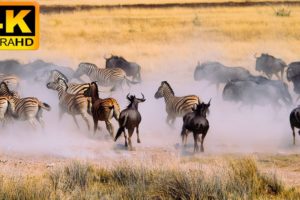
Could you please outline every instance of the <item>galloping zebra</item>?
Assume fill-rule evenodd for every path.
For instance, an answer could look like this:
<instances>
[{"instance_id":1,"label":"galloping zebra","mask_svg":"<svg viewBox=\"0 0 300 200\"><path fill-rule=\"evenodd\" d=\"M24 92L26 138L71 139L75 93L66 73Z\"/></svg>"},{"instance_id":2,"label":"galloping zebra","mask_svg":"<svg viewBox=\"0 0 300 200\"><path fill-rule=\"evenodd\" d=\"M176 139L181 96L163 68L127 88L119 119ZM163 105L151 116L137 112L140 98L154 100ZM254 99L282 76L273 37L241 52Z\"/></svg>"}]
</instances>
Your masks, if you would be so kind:
<instances>
[{"instance_id":1,"label":"galloping zebra","mask_svg":"<svg viewBox=\"0 0 300 200\"><path fill-rule=\"evenodd\" d=\"M64 80L67 84L67 92L71 94L83 94L83 93L89 86L89 84L87 83L81 83L83 84L77 83L68 83L69 81L67 77L61 72L58 70L51 70L49 75L48 82L57 82L59 78L60 79Z\"/></svg>"},{"instance_id":2,"label":"galloping zebra","mask_svg":"<svg viewBox=\"0 0 300 200\"><path fill-rule=\"evenodd\" d=\"M51 82L47 83L47 88L58 91L59 105L59 119L61 119L64 113L68 113L68 114L72 115L74 121L77 127L79 128L79 126L76 118L75 115L81 115L88 127L88 130L90 130L90 125L87 116L90 112L91 104L88 97L86 97L82 94L69 94L67 91L68 87L66 83L63 79L59 78L57 82Z\"/></svg>"},{"instance_id":3,"label":"galloping zebra","mask_svg":"<svg viewBox=\"0 0 300 200\"><path fill-rule=\"evenodd\" d=\"M6 83L5 82L1 82L0 87L0 94L4 96L8 96L9 98L8 100L10 104L12 117L19 120L28 121L32 126L33 128L37 127L35 122L36 120L40 123L42 127L44 127L44 123L42 119L42 109L44 109L48 111L50 111L51 107L47 104L42 102L36 98L35 97L31 97L21 98L14 92L10 91Z\"/></svg>"},{"instance_id":4,"label":"galloping zebra","mask_svg":"<svg viewBox=\"0 0 300 200\"><path fill-rule=\"evenodd\" d=\"M173 90L167 81L162 81L160 86L155 94L156 99L164 97L164 98L166 105L166 111L168 115L166 121L169 125L174 123L176 117L181 117L185 115L186 113L191 112L193 107L198 104L200 103L200 101L199 97L195 95L191 95L180 97L176 97ZM168 122L171 120L171 123Z\"/></svg>"},{"instance_id":5,"label":"galloping zebra","mask_svg":"<svg viewBox=\"0 0 300 200\"><path fill-rule=\"evenodd\" d=\"M11 90L15 90L19 88L20 80L18 76L14 75L9 75L1 74L0 72L0 82L5 82L7 84L9 89Z\"/></svg>"},{"instance_id":6,"label":"galloping zebra","mask_svg":"<svg viewBox=\"0 0 300 200\"><path fill-rule=\"evenodd\" d=\"M104 68L98 68L95 64L89 63L80 63L78 67L78 68L74 74L74 78L78 78L83 75L85 74L89 77L92 82L97 81L97 84L101 86L106 87L112 86L112 90L121 87L124 81L126 82L128 86L131 84L136 84L140 82L135 82L128 79L126 75L125 71L119 68L108 69Z\"/></svg>"}]
</instances>

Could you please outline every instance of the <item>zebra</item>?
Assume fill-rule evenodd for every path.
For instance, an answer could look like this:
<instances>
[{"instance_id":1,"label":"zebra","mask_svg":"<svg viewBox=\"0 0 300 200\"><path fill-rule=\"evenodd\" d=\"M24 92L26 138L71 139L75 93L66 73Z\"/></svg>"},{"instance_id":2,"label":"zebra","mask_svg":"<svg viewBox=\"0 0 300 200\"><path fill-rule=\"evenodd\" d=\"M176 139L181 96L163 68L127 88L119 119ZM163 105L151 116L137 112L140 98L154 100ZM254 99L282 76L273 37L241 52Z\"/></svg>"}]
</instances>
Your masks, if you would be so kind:
<instances>
[{"instance_id":1,"label":"zebra","mask_svg":"<svg viewBox=\"0 0 300 200\"><path fill-rule=\"evenodd\" d=\"M60 78L55 82L51 82L47 83L47 88L50 89L55 90L58 92L59 104L59 119L60 121L64 113L68 113L68 114L72 115L74 121L77 127L79 128L79 126L76 118L75 115L81 115L88 127L88 130L90 130L90 126L89 121L87 117L88 114L90 114L91 103L89 99L82 94L70 94L67 92L68 86L64 80Z\"/></svg>"},{"instance_id":2,"label":"zebra","mask_svg":"<svg viewBox=\"0 0 300 200\"><path fill-rule=\"evenodd\" d=\"M5 82L1 82L0 87L0 94L4 96L9 96L8 100L10 105L11 112L10 112L12 117L16 119L24 121L28 121L35 130L36 126L36 121L38 121L42 127L43 129L44 127L44 123L42 119L42 109L49 111L51 110L51 106L46 103L42 102L38 99L39 98L33 97L20 98L17 94L17 93L10 91L6 83Z\"/></svg>"},{"instance_id":3,"label":"zebra","mask_svg":"<svg viewBox=\"0 0 300 200\"><path fill-rule=\"evenodd\" d=\"M175 96L175 94L169 83L166 81L162 81L160 86L154 96L156 99L164 97L165 102L166 106L166 110L167 114L166 123L170 125L174 124L176 117L181 117L188 113L192 111L192 108L201 103L199 97L195 95L191 95L180 97Z\"/></svg>"},{"instance_id":4,"label":"zebra","mask_svg":"<svg viewBox=\"0 0 300 200\"><path fill-rule=\"evenodd\" d=\"M95 64L89 63L80 63L77 69L74 74L74 78L81 78L79 77L85 74L89 77L92 82L96 81L100 86L107 87L111 87L112 85L112 91L118 88L122 87L122 85L124 81L126 82L129 87L131 83L132 84L136 84L140 82L138 82L132 81L127 78L126 73L123 69L117 68L110 69L102 68L98 68Z\"/></svg>"},{"instance_id":5,"label":"zebra","mask_svg":"<svg viewBox=\"0 0 300 200\"><path fill-rule=\"evenodd\" d=\"M59 78L60 79L64 80L67 84L67 92L71 94L83 94L83 93L89 86L89 84L87 83L69 83L69 81L67 77L61 72L58 70L51 70L49 73L48 83L49 82L57 82Z\"/></svg>"},{"instance_id":6,"label":"zebra","mask_svg":"<svg viewBox=\"0 0 300 200\"><path fill-rule=\"evenodd\" d=\"M7 87L11 90L15 90L19 88L20 82L20 78L18 76L14 75L7 75L0 73L0 82L4 82L9 86Z\"/></svg>"}]
</instances>

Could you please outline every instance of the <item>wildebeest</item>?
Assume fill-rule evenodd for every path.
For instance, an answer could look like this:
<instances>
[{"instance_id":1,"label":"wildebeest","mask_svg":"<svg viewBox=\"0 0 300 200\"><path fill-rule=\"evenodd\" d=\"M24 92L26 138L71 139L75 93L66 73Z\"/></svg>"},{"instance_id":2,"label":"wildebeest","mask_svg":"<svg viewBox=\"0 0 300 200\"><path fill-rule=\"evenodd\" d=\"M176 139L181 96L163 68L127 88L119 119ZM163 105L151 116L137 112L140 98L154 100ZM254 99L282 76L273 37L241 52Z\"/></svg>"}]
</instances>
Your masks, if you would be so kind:
<instances>
[{"instance_id":1,"label":"wildebeest","mask_svg":"<svg viewBox=\"0 0 300 200\"><path fill-rule=\"evenodd\" d=\"M241 102L243 104L252 106L257 105L270 105L276 108L280 107L280 101L286 105L286 106L290 106L292 103L292 99L290 95L286 84L281 81L277 81L271 80L261 77L255 81L253 80L231 81L226 84L223 90L222 96L225 101Z\"/></svg>"},{"instance_id":2,"label":"wildebeest","mask_svg":"<svg viewBox=\"0 0 300 200\"><path fill-rule=\"evenodd\" d=\"M299 95L299 97L296 99L299 100L300 96L300 66L300 62L293 62L288 65L287 74L287 80L292 82L294 87L294 92Z\"/></svg>"},{"instance_id":3,"label":"wildebeest","mask_svg":"<svg viewBox=\"0 0 300 200\"><path fill-rule=\"evenodd\" d=\"M92 102L92 106L91 110L93 118L94 124L94 133L96 132L98 125L98 121L105 121L106 125L106 127L112 138L115 131L111 122L112 117L113 117L118 121L120 113L120 109L119 105L115 99L113 98L109 98L103 99L99 98L98 89L96 82L91 82L93 83L90 83L88 88L84 91L83 95L87 97L91 97Z\"/></svg>"},{"instance_id":4,"label":"wildebeest","mask_svg":"<svg viewBox=\"0 0 300 200\"><path fill-rule=\"evenodd\" d=\"M244 80L248 78L251 75L249 71L241 67L228 67L218 62L207 62L200 64L199 61L194 72L194 80L198 81L205 80L209 81L211 85L212 84L216 84L217 90L219 89L219 85L221 84L225 84L229 81L234 80Z\"/></svg>"},{"instance_id":5,"label":"wildebeest","mask_svg":"<svg viewBox=\"0 0 300 200\"><path fill-rule=\"evenodd\" d=\"M126 148L129 144L129 148L132 149L131 137L132 137L134 130L135 129L136 129L137 137L137 142L140 143L139 132L139 125L142 119L142 118L138 110L138 104L145 101L144 95L142 93L142 98L137 98L133 95L131 95L127 94L127 98L130 103L127 107L127 108L123 110L120 114L119 121L119 128L115 137L115 142L121 134L124 133L125 141L125 146ZM125 131L125 127L128 131L128 144L127 143L127 136Z\"/></svg>"},{"instance_id":6,"label":"wildebeest","mask_svg":"<svg viewBox=\"0 0 300 200\"><path fill-rule=\"evenodd\" d=\"M204 139L208 131L209 127L209 123L206 117L207 113L209 112L210 102L209 100L208 104L203 103L203 102L199 104L194 108L193 107L192 112L186 114L183 118L183 124L181 134L182 138L182 142L186 147L188 133L193 131L194 141L194 152L198 152L199 151L198 140L200 140L199 136L201 133L201 152L204 152L204 147L203 145Z\"/></svg>"},{"instance_id":7,"label":"wildebeest","mask_svg":"<svg viewBox=\"0 0 300 200\"><path fill-rule=\"evenodd\" d=\"M293 135L293 143L295 146L295 128L296 128L300 129L300 106L296 107L298 108L293 109L291 113L290 114L290 125L292 129ZM300 134L300 130L298 130L299 136Z\"/></svg>"},{"instance_id":8,"label":"wildebeest","mask_svg":"<svg viewBox=\"0 0 300 200\"><path fill-rule=\"evenodd\" d=\"M158 89L154 96L156 99L164 97L165 102L166 106L167 118L166 120L167 124L172 125L177 117L181 117L192 110L192 109L196 104L200 103L200 100L198 96L194 95L189 95L181 97L177 97L174 92L170 85L167 81L162 81L161 84ZM171 121L171 123L168 122Z\"/></svg>"},{"instance_id":9,"label":"wildebeest","mask_svg":"<svg viewBox=\"0 0 300 200\"><path fill-rule=\"evenodd\" d=\"M255 57L256 59L256 71L263 72L267 77L271 79L273 75L273 74L279 79L283 80L283 75L285 67L287 67L287 65L282 59L276 58L274 56L264 53L262 53L260 57ZM279 75L280 72L280 77Z\"/></svg>"},{"instance_id":10,"label":"wildebeest","mask_svg":"<svg viewBox=\"0 0 300 200\"><path fill-rule=\"evenodd\" d=\"M0 73L6 74L7 75L14 74L18 75L22 72L23 68L20 62L16 60L3 60L1 61L0 62Z\"/></svg>"},{"instance_id":11,"label":"wildebeest","mask_svg":"<svg viewBox=\"0 0 300 200\"><path fill-rule=\"evenodd\" d=\"M106 58L104 57L106 61L106 68L119 68L123 69L126 73L127 76L132 77L133 80L141 81L141 66L134 62L130 62L119 56L111 55L111 57L110 58Z\"/></svg>"}]
</instances>

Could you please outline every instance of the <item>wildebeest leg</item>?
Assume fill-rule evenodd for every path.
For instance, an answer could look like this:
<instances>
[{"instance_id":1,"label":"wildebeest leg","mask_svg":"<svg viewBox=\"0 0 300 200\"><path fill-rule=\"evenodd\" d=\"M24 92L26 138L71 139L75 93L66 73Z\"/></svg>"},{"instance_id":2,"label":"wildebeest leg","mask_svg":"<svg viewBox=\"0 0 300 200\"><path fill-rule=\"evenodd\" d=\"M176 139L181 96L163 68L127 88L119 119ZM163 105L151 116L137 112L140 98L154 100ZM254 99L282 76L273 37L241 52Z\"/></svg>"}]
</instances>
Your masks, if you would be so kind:
<instances>
[{"instance_id":1,"label":"wildebeest leg","mask_svg":"<svg viewBox=\"0 0 300 200\"><path fill-rule=\"evenodd\" d=\"M129 150L133 150L131 139L132 136L134 131L134 128L130 128L129 130L128 128L128 140Z\"/></svg>"},{"instance_id":2,"label":"wildebeest leg","mask_svg":"<svg viewBox=\"0 0 300 200\"><path fill-rule=\"evenodd\" d=\"M183 125L181 133L182 139L182 143L185 148L187 144L186 145L187 141L187 128L186 130L184 126Z\"/></svg>"},{"instance_id":3,"label":"wildebeest leg","mask_svg":"<svg viewBox=\"0 0 300 200\"><path fill-rule=\"evenodd\" d=\"M78 122L75 116L76 115L72 115L74 121L78 129L80 129Z\"/></svg>"},{"instance_id":4,"label":"wildebeest leg","mask_svg":"<svg viewBox=\"0 0 300 200\"><path fill-rule=\"evenodd\" d=\"M81 113L82 118L83 118L86 123L88 127L89 132L90 130L90 126L89 121L87 117L84 113Z\"/></svg>"},{"instance_id":5,"label":"wildebeest leg","mask_svg":"<svg viewBox=\"0 0 300 200\"><path fill-rule=\"evenodd\" d=\"M295 146L295 128L292 124L291 126L293 134L293 143Z\"/></svg>"},{"instance_id":6,"label":"wildebeest leg","mask_svg":"<svg viewBox=\"0 0 300 200\"><path fill-rule=\"evenodd\" d=\"M136 127L137 139L137 143L141 143L139 135L139 126Z\"/></svg>"},{"instance_id":7,"label":"wildebeest leg","mask_svg":"<svg viewBox=\"0 0 300 200\"><path fill-rule=\"evenodd\" d=\"M106 126L106 127L112 138L114 135L114 131L113 126L109 120L107 120L106 122L105 120Z\"/></svg>"},{"instance_id":8,"label":"wildebeest leg","mask_svg":"<svg viewBox=\"0 0 300 200\"><path fill-rule=\"evenodd\" d=\"M206 132L202 134L201 139L201 152L204 152L204 148L203 143L204 143L204 139L207 133L207 131L204 131Z\"/></svg>"},{"instance_id":9,"label":"wildebeest leg","mask_svg":"<svg viewBox=\"0 0 300 200\"><path fill-rule=\"evenodd\" d=\"M65 112L61 109L59 109L59 121L61 121L62 117L64 113Z\"/></svg>"},{"instance_id":10,"label":"wildebeest leg","mask_svg":"<svg viewBox=\"0 0 300 200\"><path fill-rule=\"evenodd\" d=\"M94 135L96 133L98 125L98 120L97 116L93 116L94 128Z\"/></svg>"},{"instance_id":11,"label":"wildebeest leg","mask_svg":"<svg viewBox=\"0 0 300 200\"><path fill-rule=\"evenodd\" d=\"M281 69L280 74L281 72L281 79L283 82L284 69L285 68Z\"/></svg>"},{"instance_id":12,"label":"wildebeest leg","mask_svg":"<svg viewBox=\"0 0 300 200\"><path fill-rule=\"evenodd\" d=\"M299 95L296 100L295 102L296 102L300 99L300 95Z\"/></svg>"},{"instance_id":13,"label":"wildebeest leg","mask_svg":"<svg viewBox=\"0 0 300 200\"><path fill-rule=\"evenodd\" d=\"M220 83L216 83L216 87L217 93L219 91Z\"/></svg>"},{"instance_id":14,"label":"wildebeest leg","mask_svg":"<svg viewBox=\"0 0 300 200\"><path fill-rule=\"evenodd\" d=\"M170 115L167 115L166 122L169 126L171 124L169 122L171 118Z\"/></svg>"},{"instance_id":15,"label":"wildebeest leg","mask_svg":"<svg viewBox=\"0 0 300 200\"><path fill-rule=\"evenodd\" d=\"M194 140L194 153L199 151L198 141L198 137L199 135L195 132L193 132Z\"/></svg>"},{"instance_id":16,"label":"wildebeest leg","mask_svg":"<svg viewBox=\"0 0 300 200\"><path fill-rule=\"evenodd\" d=\"M127 136L125 128L124 127L124 132L123 130L125 141L125 147L128 147L127 138Z\"/></svg>"}]
</instances>

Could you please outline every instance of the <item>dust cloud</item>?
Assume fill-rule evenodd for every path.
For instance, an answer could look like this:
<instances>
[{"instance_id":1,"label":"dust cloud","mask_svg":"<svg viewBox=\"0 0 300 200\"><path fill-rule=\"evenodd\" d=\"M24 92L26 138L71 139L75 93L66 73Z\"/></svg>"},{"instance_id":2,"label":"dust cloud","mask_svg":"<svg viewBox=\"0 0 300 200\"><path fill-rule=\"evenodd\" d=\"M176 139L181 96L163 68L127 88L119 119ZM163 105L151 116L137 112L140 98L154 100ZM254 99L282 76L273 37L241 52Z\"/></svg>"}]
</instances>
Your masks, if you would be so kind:
<instances>
[{"instance_id":1,"label":"dust cloud","mask_svg":"<svg viewBox=\"0 0 300 200\"><path fill-rule=\"evenodd\" d=\"M177 118L174 127L170 127L165 123L166 115L164 99L155 99L154 94L162 81L168 81L175 92L176 97L192 94L198 95L202 101L207 102L211 99L211 108L208 117L210 128L204 142L205 154L248 153L258 152L267 153L293 153L298 149L292 146L292 134L289 124L289 114L293 107L283 107L278 111L274 111L271 106L257 106L252 109L248 107L242 107L238 104L222 101L222 91L216 91L215 86L209 86L206 81L197 82L193 80L193 73L198 60L193 56L188 56L184 59L178 55L170 55L169 57L157 58L151 62L141 64L143 83L129 87L124 87L124 91L117 91L110 94L99 93L102 98L110 96L117 99L123 110L128 104L126 97L127 93L134 94L140 98L142 92L145 96L146 102L140 104L139 108L142 118L140 129L141 144L136 143L136 134L133 135L134 152L142 152L166 150L182 156L189 155L193 150L193 139L191 134L188 139L188 149L184 150L181 147L181 141L180 132L182 124L182 118ZM124 147L124 138L120 137L117 142L113 142L106 129L104 122L100 122L101 129L94 136L92 130L88 131L86 125L79 115L77 117L81 129L77 128L71 116L66 113L60 122L58 116L58 99L57 92L46 88L45 83L32 83L22 79L20 91L22 97L34 96L51 105L51 112L43 111L43 118L46 124L45 129L38 128L34 131L28 122L14 121L1 129L0 150L5 153L14 153L24 155L48 155L56 157L92 159L115 158L132 156L131 152L126 151ZM208 56L206 60L219 61L220 57L216 54ZM116 133L118 126L117 122L113 119L114 128ZM91 116L89 119L91 127L93 127ZM254 68L253 63L246 65ZM293 94L290 86L289 90Z\"/></svg>"}]
</instances>

